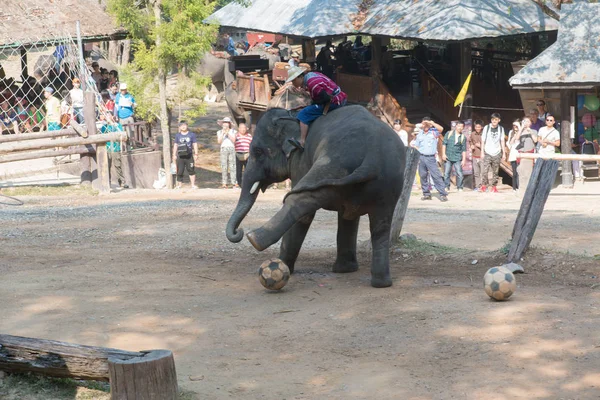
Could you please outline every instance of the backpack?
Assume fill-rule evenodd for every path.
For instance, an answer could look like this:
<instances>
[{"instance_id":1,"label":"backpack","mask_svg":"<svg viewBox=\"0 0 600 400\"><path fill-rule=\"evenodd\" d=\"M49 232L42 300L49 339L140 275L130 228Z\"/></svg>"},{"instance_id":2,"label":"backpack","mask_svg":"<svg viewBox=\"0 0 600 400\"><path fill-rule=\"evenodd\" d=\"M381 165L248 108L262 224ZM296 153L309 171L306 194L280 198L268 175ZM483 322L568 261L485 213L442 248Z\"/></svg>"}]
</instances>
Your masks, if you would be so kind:
<instances>
[{"instance_id":1,"label":"backpack","mask_svg":"<svg viewBox=\"0 0 600 400\"><path fill-rule=\"evenodd\" d=\"M177 155L180 157L187 157L191 155L190 149L189 148L186 143L181 143L177 145Z\"/></svg>"}]
</instances>

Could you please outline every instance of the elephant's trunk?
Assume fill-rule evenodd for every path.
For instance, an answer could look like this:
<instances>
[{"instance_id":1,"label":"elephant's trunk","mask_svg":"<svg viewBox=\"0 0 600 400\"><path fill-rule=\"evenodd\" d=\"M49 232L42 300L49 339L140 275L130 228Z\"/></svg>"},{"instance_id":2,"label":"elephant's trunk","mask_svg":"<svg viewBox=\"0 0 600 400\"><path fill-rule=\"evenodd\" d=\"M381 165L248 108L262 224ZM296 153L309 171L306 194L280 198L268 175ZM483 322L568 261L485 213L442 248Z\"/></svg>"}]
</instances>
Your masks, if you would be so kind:
<instances>
[{"instance_id":1,"label":"elephant's trunk","mask_svg":"<svg viewBox=\"0 0 600 400\"><path fill-rule=\"evenodd\" d=\"M256 181L254 182L250 180L244 179L242 190L238 203L228 222L226 229L226 235L229 240L234 243L240 242L243 239L244 233L243 229L237 229L252 207L259 193L260 181Z\"/></svg>"}]
</instances>

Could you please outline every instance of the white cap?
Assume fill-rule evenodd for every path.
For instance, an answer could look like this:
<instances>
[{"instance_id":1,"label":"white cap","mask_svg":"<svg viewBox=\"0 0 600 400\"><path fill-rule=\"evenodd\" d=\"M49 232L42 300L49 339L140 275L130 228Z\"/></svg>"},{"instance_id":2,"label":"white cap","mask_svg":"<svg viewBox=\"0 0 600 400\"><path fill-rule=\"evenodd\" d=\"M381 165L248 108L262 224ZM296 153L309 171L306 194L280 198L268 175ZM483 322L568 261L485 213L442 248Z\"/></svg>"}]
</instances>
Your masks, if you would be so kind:
<instances>
[{"instance_id":1,"label":"white cap","mask_svg":"<svg viewBox=\"0 0 600 400\"><path fill-rule=\"evenodd\" d=\"M125 83L121 83L120 86L120 90L127 90L127 84Z\"/></svg>"}]
</instances>

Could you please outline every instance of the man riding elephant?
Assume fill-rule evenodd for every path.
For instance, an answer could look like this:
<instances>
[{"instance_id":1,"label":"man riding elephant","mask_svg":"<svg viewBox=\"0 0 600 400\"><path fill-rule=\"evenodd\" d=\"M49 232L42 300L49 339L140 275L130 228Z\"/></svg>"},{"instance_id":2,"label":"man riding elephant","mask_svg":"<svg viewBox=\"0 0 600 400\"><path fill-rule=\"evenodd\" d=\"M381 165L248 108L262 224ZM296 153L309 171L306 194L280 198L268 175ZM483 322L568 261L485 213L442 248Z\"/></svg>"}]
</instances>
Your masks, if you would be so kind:
<instances>
[{"instance_id":1,"label":"man riding elephant","mask_svg":"<svg viewBox=\"0 0 600 400\"><path fill-rule=\"evenodd\" d=\"M339 87L335 82L322 73L316 72L307 72L306 68L298 66L289 68L287 83L291 82L297 88L303 87L308 91L314 104L306 107L298 113L297 117L300 122L300 129L301 133L299 141L294 138L289 140L293 145L302 151L308 134L309 125L319 117L347 104L347 96Z\"/></svg>"}]
</instances>

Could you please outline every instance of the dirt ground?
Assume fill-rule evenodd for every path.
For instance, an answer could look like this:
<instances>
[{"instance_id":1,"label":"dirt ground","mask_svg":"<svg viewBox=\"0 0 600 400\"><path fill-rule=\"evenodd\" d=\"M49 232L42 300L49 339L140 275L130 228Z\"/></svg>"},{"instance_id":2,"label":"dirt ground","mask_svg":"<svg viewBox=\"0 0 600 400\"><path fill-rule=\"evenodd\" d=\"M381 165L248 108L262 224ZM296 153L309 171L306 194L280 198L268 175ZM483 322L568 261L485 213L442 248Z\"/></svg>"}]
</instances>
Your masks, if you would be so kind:
<instances>
[{"instance_id":1,"label":"dirt ground","mask_svg":"<svg viewBox=\"0 0 600 400\"><path fill-rule=\"evenodd\" d=\"M259 254L246 241L230 244L224 236L224 227L240 193L235 190L202 189L177 191L125 191L105 196L54 192L52 196L18 195L26 203L20 207L0 206L0 332L131 350L170 348L175 354L179 385L193 399L581 399L598 398L600 391L600 340L598 333L600 310L600 261L595 257L600 239L597 194L565 195L553 192L530 251L523 261L527 274L517 276L518 290L511 300L500 304L487 298L482 287L482 276L489 267L501 264L505 256L499 251L509 238L519 201L507 188L496 196L471 193L452 193L449 202L420 202L416 194L411 200L405 230L423 241L407 243L392 251L393 288L373 289L370 285L368 246L360 245L360 272L344 275L329 272L335 256L336 215L319 211L307 238L294 275L281 293L266 292L258 282L256 271L261 262L278 254L277 245ZM279 209L284 190L269 190L259 198L243 226L258 227ZM50 399L48 394L30 397L9 394L0 387L0 399ZM359 236L361 242L368 239L368 225L364 219Z\"/></svg>"},{"instance_id":2,"label":"dirt ground","mask_svg":"<svg viewBox=\"0 0 600 400\"><path fill-rule=\"evenodd\" d=\"M202 150L198 175L201 190L154 191L127 190L99 197L88 190L74 188L1 190L24 201L23 207L10 206L0 196L0 332L129 350L168 349L174 351L180 388L188 399L584 399L600 397L600 338L598 334L600 311L600 183L578 184L573 191L553 190L529 251L522 262L527 274L517 276L518 290L508 302L496 303L487 298L481 284L486 269L503 263L505 256L501 251L508 241L521 199L504 186L499 194L451 193L449 202L420 202L418 192L412 196L404 231L419 238L392 250L393 287L384 290L369 287L368 220L363 219L359 234L359 272L343 275L329 271L335 257L337 215L320 210L311 227L292 278L282 292L270 293L258 283L257 268L265 260L278 255L278 245L258 254L246 240L236 245L228 242L223 231L240 191L215 189L220 183L215 119L226 115L226 108L218 103L195 125ZM79 395L70 386L60 394L50 394L46 388L34 393L3 385L0 377L0 400L106 399L106 394ZM260 197L243 225L246 229L260 226L278 211L285 191L270 189Z\"/></svg>"}]
</instances>

